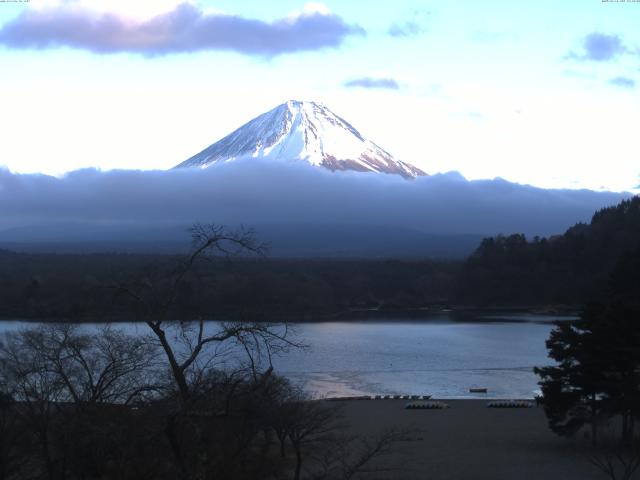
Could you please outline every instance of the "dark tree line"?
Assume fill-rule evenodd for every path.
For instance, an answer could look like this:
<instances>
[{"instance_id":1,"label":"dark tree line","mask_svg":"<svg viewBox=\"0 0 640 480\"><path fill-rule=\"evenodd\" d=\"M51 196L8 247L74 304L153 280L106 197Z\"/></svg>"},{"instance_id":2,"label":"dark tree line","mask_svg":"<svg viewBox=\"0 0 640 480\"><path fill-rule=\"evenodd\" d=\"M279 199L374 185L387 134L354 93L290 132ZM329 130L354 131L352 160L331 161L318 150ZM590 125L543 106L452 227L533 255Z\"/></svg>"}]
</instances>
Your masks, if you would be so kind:
<instances>
[{"instance_id":1,"label":"dark tree line","mask_svg":"<svg viewBox=\"0 0 640 480\"><path fill-rule=\"evenodd\" d=\"M460 263L424 260L348 260L280 259L245 257L230 261L220 258L198 264L190 277L183 282L171 309L170 317L189 319L202 312L209 318L225 318L239 320L267 320L290 319L298 321L337 315L360 309L379 308L383 310L410 309L449 301ZM28 254L0 251L0 318L70 321L106 321L142 319L144 312L139 302L120 301L114 305L111 286L145 278L154 281L173 268L181 257L166 255L109 254Z\"/></svg>"},{"instance_id":2,"label":"dark tree line","mask_svg":"<svg viewBox=\"0 0 640 480\"><path fill-rule=\"evenodd\" d=\"M605 300L609 274L620 257L640 246L640 197L634 197L615 206L603 209L594 214L590 224L577 224L564 234L548 238L535 238L528 240L522 235L499 236L485 239L463 267L458 278L455 296L459 302L486 305L528 305L563 304L579 305L595 298Z\"/></svg>"}]
</instances>

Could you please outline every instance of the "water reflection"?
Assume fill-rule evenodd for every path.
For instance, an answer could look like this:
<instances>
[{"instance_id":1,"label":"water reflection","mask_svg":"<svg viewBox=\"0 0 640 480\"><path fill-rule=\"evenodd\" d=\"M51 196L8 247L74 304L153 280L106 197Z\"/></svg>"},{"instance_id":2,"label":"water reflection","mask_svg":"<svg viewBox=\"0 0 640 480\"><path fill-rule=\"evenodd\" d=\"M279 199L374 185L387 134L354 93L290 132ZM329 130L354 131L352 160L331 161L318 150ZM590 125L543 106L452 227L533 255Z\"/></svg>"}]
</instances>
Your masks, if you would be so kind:
<instances>
[{"instance_id":1,"label":"water reflection","mask_svg":"<svg viewBox=\"0 0 640 480\"><path fill-rule=\"evenodd\" d=\"M470 388L488 388L487 396L493 398L530 398L537 392L537 379L532 371L533 367L551 363L546 354L545 342L553 326L551 321L573 318L569 317L534 315L524 313L488 315L462 315L452 312L438 312L411 319L378 318L373 320L306 323L294 324L296 338L308 344L308 349L291 351L287 355L273 359L276 371L292 379L317 396L396 394L417 395L428 394L441 398L471 397ZM114 325L132 334L147 334L147 326L134 323L119 323ZM38 324L16 321L0 322L0 333ZM220 323L207 321L207 330L214 330ZM82 328L98 328L99 324L84 324Z\"/></svg>"}]
</instances>

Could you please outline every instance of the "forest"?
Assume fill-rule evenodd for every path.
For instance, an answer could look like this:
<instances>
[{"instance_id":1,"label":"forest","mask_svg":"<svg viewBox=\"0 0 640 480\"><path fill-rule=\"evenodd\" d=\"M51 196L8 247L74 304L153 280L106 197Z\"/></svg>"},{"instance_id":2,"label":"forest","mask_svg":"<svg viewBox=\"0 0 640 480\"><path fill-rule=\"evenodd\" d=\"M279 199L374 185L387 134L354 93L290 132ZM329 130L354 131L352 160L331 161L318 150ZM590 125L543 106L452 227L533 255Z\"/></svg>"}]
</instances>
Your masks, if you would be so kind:
<instances>
[{"instance_id":1,"label":"forest","mask_svg":"<svg viewBox=\"0 0 640 480\"><path fill-rule=\"evenodd\" d=\"M456 279L456 302L484 305L556 305L560 304L579 305L591 300L602 299L607 296L609 275L618 260L624 255L640 247L640 197L636 196L617 205L600 210L594 214L589 224L578 224L570 228L562 235L528 240L522 235L499 236L484 239L478 248L464 264Z\"/></svg>"},{"instance_id":2,"label":"forest","mask_svg":"<svg viewBox=\"0 0 640 480\"><path fill-rule=\"evenodd\" d=\"M460 264L455 262L423 260L415 261L389 260L285 260L255 257L230 259L218 258L199 265L197 273L182 288L172 313L175 319L189 319L196 315L204 315L208 318L280 320L294 318L298 320L339 315L353 311L375 308L390 311L410 309L447 302ZM116 296L115 287L124 282L140 281L161 282L182 257L169 255L103 254L29 254L0 251L0 318L11 318L80 321L132 320L137 318L136 310Z\"/></svg>"}]
</instances>

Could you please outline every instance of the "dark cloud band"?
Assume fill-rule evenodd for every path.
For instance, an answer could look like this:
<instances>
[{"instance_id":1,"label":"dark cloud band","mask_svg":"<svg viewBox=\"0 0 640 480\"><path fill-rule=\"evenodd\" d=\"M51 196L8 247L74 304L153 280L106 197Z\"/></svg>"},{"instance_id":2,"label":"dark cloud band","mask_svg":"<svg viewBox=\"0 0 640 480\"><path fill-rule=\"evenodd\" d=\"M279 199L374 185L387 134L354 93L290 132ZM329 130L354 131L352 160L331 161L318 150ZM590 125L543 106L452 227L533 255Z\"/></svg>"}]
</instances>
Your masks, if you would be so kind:
<instances>
[{"instance_id":1,"label":"dark cloud band","mask_svg":"<svg viewBox=\"0 0 640 480\"><path fill-rule=\"evenodd\" d=\"M393 175L349 172L335 173L303 164L260 161L249 159L214 165L206 169L181 169L166 171L112 171L80 170L59 178L42 175L19 175L0 169L0 204L2 208L0 230L27 226L70 222L118 225L165 224L187 224L198 221L252 225L260 223L364 226L373 225L390 229L408 229L446 234L489 234L518 232L542 235L559 233L579 221L588 221L595 210L618 202L629 195L578 190L546 190L500 180L468 181L459 175L449 174L424 177L409 181Z\"/></svg>"},{"instance_id":2,"label":"dark cloud band","mask_svg":"<svg viewBox=\"0 0 640 480\"><path fill-rule=\"evenodd\" d=\"M282 54L340 46L350 35L364 35L365 31L360 26L348 24L336 14L321 12L305 12L289 17L270 22L230 15L207 13L190 3L183 3L171 11L141 22L133 22L116 14L98 13L70 4L40 9L26 9L18 17L4 25L0 31L0 43L12 48L34 48L38 49L64 47L83 49L98 53L132 52L149 56L210 50L230 50L245 54L271 57Z\"/></svg>"}]
</instances>

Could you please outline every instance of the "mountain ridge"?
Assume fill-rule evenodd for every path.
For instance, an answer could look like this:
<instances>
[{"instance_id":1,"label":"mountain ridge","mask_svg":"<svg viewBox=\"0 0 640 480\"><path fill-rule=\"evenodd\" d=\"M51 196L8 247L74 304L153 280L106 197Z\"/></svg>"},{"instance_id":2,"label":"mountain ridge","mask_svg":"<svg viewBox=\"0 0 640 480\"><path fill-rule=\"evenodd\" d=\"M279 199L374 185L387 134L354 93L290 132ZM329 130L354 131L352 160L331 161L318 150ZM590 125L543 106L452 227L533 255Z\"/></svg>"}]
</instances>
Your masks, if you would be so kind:
<instances>
[{"instance_id":1,"label":"mountain ridge","mask_svg":"<svg viewBox=\"0 0 640 480\"><path fill-rule=\"evenodd\" d=\"M269 159L279 161L301 161L333 171L342 171L347 170L401 175L403 177L409 179L427 175L424 171L408 163L397 159L388 152L363 136L348 122L334 113L321 103L306 101L290 100L253 119L223 138L173 168L199 167L205 168L215 163L230 161L242 158Z\"/></svg>"}]
</instances>

